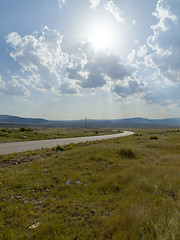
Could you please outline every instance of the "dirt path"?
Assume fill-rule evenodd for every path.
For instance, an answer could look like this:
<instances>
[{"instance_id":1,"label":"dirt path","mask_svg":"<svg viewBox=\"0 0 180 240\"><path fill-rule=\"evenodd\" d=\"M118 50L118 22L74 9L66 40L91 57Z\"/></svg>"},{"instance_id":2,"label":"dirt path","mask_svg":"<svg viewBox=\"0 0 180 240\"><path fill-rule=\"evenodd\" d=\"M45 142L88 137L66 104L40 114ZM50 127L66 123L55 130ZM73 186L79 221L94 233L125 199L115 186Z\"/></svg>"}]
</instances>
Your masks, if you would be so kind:
<instances>
[{"instance_id":1,"label":"dirt path","mask_svg":"<svg viewBox=\"0 0 180 240\"><path fill-rule=\"evenodd\" d=\"M110 135L94 136L84 137L70 138L54 139L44 140L30 141L18 142L4 143L0 143L0 155L12 153L22 152L26 151L39 149L44 148L50 148L58 145L67 145L71 143L78 143L82 142L99 140L115 138L119 137L123 137L128 136L134 134L133 132L125 131L122 133Z\"/></svg>"}]
</instances>

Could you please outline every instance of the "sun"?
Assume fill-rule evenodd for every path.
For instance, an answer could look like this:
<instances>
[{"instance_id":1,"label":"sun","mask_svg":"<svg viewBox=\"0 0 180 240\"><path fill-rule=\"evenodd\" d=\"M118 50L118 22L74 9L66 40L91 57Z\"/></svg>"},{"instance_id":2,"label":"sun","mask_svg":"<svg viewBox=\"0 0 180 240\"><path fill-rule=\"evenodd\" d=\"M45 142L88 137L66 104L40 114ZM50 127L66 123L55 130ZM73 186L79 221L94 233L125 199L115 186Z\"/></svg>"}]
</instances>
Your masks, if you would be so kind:
<instances>
[{"instance_id":1,"label":"sun","mask_svg":"<svg viewBox=\"0 0 180 240\"><path fill-rule=\"evenodd\" d=\"M114 42L113 35L114 37L113 28L114 27L106 23L101 22L97 23L92 26L91 27L89 33L89 40L93 45L96 50L103 49L112 49Z\"/></svg>"}]
</instances>

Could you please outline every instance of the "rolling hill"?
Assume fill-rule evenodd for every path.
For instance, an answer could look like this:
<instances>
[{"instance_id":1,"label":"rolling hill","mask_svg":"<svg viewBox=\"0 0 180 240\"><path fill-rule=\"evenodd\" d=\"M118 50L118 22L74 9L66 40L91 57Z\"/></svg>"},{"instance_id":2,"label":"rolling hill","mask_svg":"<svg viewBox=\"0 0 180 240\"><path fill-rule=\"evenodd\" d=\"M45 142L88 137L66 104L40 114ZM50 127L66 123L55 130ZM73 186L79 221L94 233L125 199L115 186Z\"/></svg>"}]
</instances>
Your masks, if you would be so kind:
<instances>
[{"instance_id":1,"label":"rolling hill","mask_svg":"<svg viewBox=\"0 0 180 240\"><path fill-rule=\"evenodd\" d=\"M56 121L48 120L41 118L25 118L16 116L4 115L0 115L0 126L27 126L48 127L78 127L82 128L83 127L95 128L108 127L112 127L117 128L115 127L128 128L156 128L161 127L159 128L168 127L180 127L180 118L155 119L141 118L135 118L117 119L101 120L89 119L85 121L84 119L82 120L70 120Z\"/></svg>"}]
</instances>

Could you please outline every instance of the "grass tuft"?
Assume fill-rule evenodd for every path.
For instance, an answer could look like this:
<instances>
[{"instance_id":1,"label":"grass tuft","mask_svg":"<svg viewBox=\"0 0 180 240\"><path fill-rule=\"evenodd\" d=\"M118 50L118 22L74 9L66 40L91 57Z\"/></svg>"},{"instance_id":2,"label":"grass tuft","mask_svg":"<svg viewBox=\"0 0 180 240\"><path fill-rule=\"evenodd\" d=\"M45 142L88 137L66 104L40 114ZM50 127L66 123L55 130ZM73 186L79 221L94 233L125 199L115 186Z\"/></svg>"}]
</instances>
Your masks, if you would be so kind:
<instances>
[{"instance_id":1,"label":"grass tuft","mask_svg":"<svg viewBox=\"0 0 180 240\"><path fill-rule=\"evenodd\" d=\"M136 156L132 149L128 148L122 148L121 150L120 148L119 155L123 158L130 159L134 159Z\"/></svg>"},{"instance_id":2,"label":"grass tuft","mask_svg":"<svg viewBox=\"0 0 180 240\"><path fill-rule=\"evenodd\" d=\"M156 136L152 136L151 135L150 140L158 140L158 137Z\"/></svg>"},{"instance_id":3,"label":"grass tuft","mask_svg":"<svg viewBox=\"0 0 180 240\"><path fill-rule=\"evenodd\" d=\"M57 150L55 151L64 151L64 146L61 146L58 144L55 149Z\"/></svg>"}]
</instances>

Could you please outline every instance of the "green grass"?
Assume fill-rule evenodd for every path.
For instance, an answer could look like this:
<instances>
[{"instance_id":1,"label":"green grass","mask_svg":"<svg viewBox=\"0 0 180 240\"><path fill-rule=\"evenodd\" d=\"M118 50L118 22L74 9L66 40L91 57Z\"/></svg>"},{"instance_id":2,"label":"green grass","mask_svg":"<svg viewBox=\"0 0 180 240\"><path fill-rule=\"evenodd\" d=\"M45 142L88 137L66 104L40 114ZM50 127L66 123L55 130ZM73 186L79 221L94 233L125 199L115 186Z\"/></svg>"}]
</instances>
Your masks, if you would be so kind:
<instances>
[{"instance_id":1,"label":"green grass","mask_svg":"<svg viewBox=\"0 0 180 240\"><path fill-rule=\"evenodd\" d=\"M56 149L46 149L22 153L0 156L0 239L6 240L37 239L51 239L55 240L64 239L85 239L142 240L165 240L179 240L180 230L180 132L163 130L136 130L136 135L123 138L69 145L64 147L63 152ZM74 184L66 185L67 180L72 180ZM150 136L157 136L158 140L151 140ZM37 224L35 229L30 228L33 224Z\"/></svg>"},{"instance_id":2,"label":"green grass","mask_svg":"<svg viewBox=\"0 0 180 240\"><path fill-rule=\"evenodd\" d=\"M3 142L25 141L35 140L52 139L63 138L74 137L78 137L98 135L103 135L117 133L121 132L121 130L117 129L115 133L112 129L105 128L107 129L97 129L99 130L94 129L72 128L73 129L67 128L31 128L21 127L19 128L0 128L0 143Z\"/></svg>"}]
</instances>

